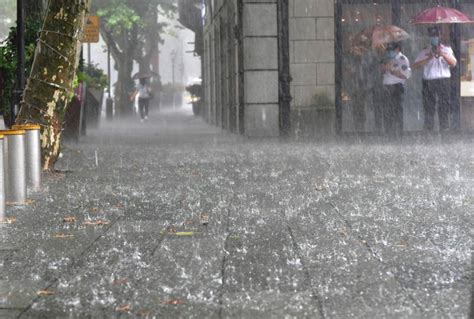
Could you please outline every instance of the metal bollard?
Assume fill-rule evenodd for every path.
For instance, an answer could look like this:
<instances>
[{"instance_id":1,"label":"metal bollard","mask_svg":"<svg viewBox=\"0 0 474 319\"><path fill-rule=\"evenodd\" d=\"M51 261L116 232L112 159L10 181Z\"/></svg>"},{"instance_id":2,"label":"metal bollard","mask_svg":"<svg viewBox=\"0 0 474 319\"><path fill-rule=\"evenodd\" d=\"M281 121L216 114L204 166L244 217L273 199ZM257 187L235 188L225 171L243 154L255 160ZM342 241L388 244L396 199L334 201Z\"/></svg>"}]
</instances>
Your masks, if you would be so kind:
<instances>
[{"instance_id":1,"label":"metal bollard","mask_svg":"<svg viewBox=\"0 0 474 319\"><path fill-rule=\"evenodd\" d=\"M27 184L28 190L35 192L40 191L41 185L41 157L40 134L40 125L32 124L24 124L20 125L13 125L11 129L18 130L25 130L26 132L25 144L26 156L26 164Z\"/></svg>"},{"instance_id":2,"label":"metal bollard","mask_svg":"<svg viewBox=\"0 0 474 319\"><path fill-rule=\"evenodd\" d=\"M26 177L25 148L25 130L2 130L0 133L4 135L4 142L3 146L4 156L5 195L7 204L18 205L25 205L27 200Z\"/></svg>"},{"instance_id":3,"label":"metal bollard","mask_svg":"<svg viewBox=\"0 0 474 319\"><path fill-rule=\"evenodd\" d=\"M0 134L0 152L2 153L0 157L0 220L4 220L6 216L5 213L6 213L5 202L5 188L4 169L3 150L4 136Z\"/></svg>"}]
</instances>

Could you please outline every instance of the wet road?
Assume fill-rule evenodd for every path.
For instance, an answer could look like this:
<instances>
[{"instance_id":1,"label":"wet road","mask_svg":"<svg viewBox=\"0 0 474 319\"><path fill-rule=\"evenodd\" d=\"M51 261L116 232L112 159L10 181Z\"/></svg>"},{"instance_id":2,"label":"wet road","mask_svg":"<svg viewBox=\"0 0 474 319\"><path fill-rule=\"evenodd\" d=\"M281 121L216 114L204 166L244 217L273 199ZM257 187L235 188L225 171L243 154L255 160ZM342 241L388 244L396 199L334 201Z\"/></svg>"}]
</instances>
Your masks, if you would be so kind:
<instances>
[{"instance_id":1,"label":"wet road","mask_svg":"<svg viewBox=\"0 0 474 319\"><path fill-rule=\"evenodd\" d=\"M27 207L9 207L7 213L11 223L0 225L0 318L136 318L273 318L467 318L471 296L471 253L474 217L474 156L472 139L443 144L324 144L271 140L251 140L208 126L188 112L152 114L150 122L104 124L100 130L91 132L78 144L67 144L58 165L59 173L45 176L43 192L33 195Z\"/></svg>"}]
</instances>

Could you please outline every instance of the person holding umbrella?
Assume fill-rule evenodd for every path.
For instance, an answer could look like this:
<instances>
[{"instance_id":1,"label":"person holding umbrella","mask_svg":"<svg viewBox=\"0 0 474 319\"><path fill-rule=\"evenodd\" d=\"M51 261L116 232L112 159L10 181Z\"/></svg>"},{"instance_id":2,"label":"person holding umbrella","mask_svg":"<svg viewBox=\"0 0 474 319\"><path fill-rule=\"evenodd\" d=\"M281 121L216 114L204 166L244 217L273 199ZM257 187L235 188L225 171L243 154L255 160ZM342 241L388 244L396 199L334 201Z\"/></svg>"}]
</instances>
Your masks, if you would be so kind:
<instances>
[{"instance_id":1,"label":"person holding umbrella","mask_svg":"<svg viewBox=\"0 0 474 319\"><path fill-rule=\"evenodd\" d=\"M399 139L402 137L403 129L403 108L402 104L404 91L404 84L406 80L410 78L411 74L410 64L408 59L401 51L401 44L398 42L394 43L391 43L386 46L386 56L382 65L383 79L383 104L384 122L385 132L389 137Z\"/></svg>"},{"instance_id":2,"label":"person holding umbrella","mask_svg":"<svg viewBox=\"0 0 474 319\"><path fill-rule=\"evenodd\" d=\"M372 96L375 126L375 131L382 132L385 121L385 132L393 136L396 135L401 136L403 124L403 111L402 106L403 84L410 75L409 61L401 52L401 42L411 38L406 31L395 25L378 25L369 27L357 33L351 37L351 52L353 56L359 57L359 61L355 60L350 67L359 67L358 72L352 72L351 79L356 85L356 91L352 92L353 108L353 114L356 130L360 130L363 126L356 126L365 122L365 91L371 91ZM382 72L377 72L382 62ZM370 63L364 63L364 59L370 61Z\"/></svg>"},{"instance_id":3,"label":"person holding umbrella","mask_svg":"<svg viewBox=\"0 0 474 319\"><path fill-rule=\"evenodd\" d=\"M142 123L148 120L148 116L150 100L153 97L151 89L148 83L148 77L140 77L136 90L132 96L131 101L135 99L136 95L138 95L138 104L139 108L140 120Z\"/></svg>"},{"instance_id":4,"label":"person holding umbrella","mask_svg":"<svg viewBox=\"0 0 474 319\"><path fill-rule=\"evenodd\" d=\"M452 49L449 45L441 42L439 28L436 26L428 28L428 34L430 38L431 45L420 52L415 61L414 68L423 68L423 81L422 86L423 106L425 114L424 123L424 130L433 131L434 127L434 117L436 109L436 98L438 101L438 113L440 130L445 131L450 128L449 119L449 112L451 104L451 68L455 67L457 62Z\"/></svg>"}]
</instances>

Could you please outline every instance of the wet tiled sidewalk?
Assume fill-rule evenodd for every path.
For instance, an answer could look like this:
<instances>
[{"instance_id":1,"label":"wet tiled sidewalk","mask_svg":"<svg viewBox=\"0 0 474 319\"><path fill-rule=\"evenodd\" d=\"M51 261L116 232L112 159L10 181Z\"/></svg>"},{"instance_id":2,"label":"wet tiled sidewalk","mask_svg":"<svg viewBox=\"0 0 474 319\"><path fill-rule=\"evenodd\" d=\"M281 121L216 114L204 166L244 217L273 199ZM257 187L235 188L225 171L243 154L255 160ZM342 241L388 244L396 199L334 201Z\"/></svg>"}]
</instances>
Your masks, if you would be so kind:
<instances>
[{"instance_id":1,"label":"wet tiled sidewalk","mask_svg":"<svg viewBox=\"0 0 474 319\"><path fill-rule=\"evenodd\" d=\"M67 144L57 168L60 172L44 176L44 191L32 195L28 206L8 208L8 217L17 219L0 227L0 318L275 318L467 318L471 299L471 257L473 218L474 155L472 139L445 144L332 144L271 140L253 140L223 132L184 112L163 112L152 116L150 122L142 125L136 121L105 123L100 130L91 132L78 144Z\"/></svg>"}]
</instances>

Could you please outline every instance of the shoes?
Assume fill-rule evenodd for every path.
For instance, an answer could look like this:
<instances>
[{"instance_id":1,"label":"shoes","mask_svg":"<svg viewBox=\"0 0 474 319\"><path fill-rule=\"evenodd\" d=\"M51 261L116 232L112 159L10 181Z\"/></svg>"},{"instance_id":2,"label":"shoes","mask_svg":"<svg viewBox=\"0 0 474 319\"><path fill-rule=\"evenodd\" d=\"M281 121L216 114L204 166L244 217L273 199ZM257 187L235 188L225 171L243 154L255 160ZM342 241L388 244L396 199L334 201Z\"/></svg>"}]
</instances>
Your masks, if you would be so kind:
<instances>
[{"instance_id":1,"label":"shoes","mask_svg":"<svg viewBox=\"0 0 474 319\"><path fill-rule=\"evenodd\" d=\"M148 116L145 116L144 119L146 122L148 120Z\"/></svg>"}]
</instances>

